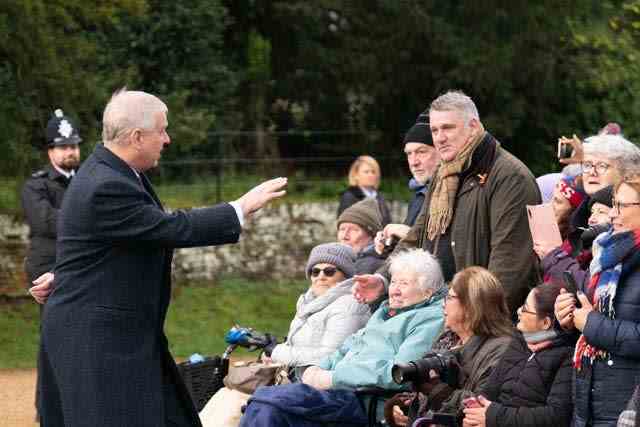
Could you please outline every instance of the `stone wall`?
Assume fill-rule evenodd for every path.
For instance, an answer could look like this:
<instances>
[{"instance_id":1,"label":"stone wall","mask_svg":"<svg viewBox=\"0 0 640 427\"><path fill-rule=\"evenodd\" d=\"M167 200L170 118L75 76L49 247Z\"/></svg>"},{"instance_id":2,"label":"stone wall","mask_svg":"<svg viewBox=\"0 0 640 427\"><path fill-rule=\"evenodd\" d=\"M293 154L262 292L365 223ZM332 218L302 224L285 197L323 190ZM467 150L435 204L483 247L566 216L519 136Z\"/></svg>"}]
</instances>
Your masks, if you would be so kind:
<instances>
[{"instance_id":1,"label":"stone wall","mask_svg":"<svg viewBox=\"0 0 640 427\"><path fill-rule=\"evenodd\" d=\"M0 295L24 293L26 280L23 267L23 263L28 243L28 226L20 222L16 221L13 217L5 215L0 215Z\"/></svg>"},{"instance_id":2,"label":"stone wall","mask_svg":"<svg viewBox=\"0 0 640 427\"><path fill-rule=\"evenodd\" d=\"M266 208L247 220L239 244L214 247L180 249L175 252L174 261L174 277L179 280L211 280L220 274L231 274L253 279L279 279L293 277L303 277L303 271L309 251L316 244L336 240L336 217L337 203L316 203L294 204L281 203ZM25 280L22 265L28 242L28 227L5 216L0 216L0 294L23 292ZM402 220L406 213L406 203L391 203L393 219Z\"/></svg>"}]
</instances>

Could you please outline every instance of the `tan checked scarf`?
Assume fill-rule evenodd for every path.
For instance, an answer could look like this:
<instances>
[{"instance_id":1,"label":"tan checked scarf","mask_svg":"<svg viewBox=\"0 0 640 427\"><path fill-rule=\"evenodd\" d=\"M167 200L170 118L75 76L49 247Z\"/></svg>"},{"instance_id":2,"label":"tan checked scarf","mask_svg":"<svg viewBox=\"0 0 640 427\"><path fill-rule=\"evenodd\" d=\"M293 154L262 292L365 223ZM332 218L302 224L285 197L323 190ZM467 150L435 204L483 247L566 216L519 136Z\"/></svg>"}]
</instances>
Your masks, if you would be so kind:
<instances>
[{"instance_id":1,"label":"tan checked scarf","mask_svg":"<svg viewBox=\"0 0 640 427\"><path fill-rule=\"evenodd\" d=\"M474 136L470 136L470 141L464 146L454 159L448 162L442 162L434 179L433 183L434 187L429 208L429 217L427 229L427 235L429 239L433 241L439 234L443 234L450 225L453 215L454 204L459 184L459 175L468 163L473 153L484 137L486 132L480 123L480 127Z\"/></svg>"}]
</instances>

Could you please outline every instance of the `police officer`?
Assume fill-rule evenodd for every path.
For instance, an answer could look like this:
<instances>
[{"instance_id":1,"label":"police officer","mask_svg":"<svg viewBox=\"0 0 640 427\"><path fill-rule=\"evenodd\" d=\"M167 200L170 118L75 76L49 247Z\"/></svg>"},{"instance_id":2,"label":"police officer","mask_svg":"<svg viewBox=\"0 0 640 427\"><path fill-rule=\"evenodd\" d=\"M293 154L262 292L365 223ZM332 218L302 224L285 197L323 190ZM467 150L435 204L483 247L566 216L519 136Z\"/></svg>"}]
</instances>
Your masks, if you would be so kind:
<instances>
[{"instance_id":1,"label":"police officer","mask_svg":"<svg viewBox=\"0 0 640 427\"><path fill-rule=\"evenodd\" d=\"M27 287L31 288L34 280L43 274L53 270L56 258L56 230L58 214L64 194L69 183L80 163L80 155L79 144L82 140L79 136L77 129L69 117L65 116L61 109L56 109L54 114L48 122L46 130L46 147L49 163L44 168L32 174L23 187L21 197L26 220L30 228L30 244L25 262L25 268L28 279ZM40 388L38 377L36 389L35 400L36 410L39 414ZM39 419L38 413L35 420Z\"/></svg>"},{"instance_id":2,"label":"police officer","mask_svg":"<svg viewBox=\"0 0 640 427\"><path fill-rule=\"evenodd\" d=\"M52 270L55 264L56 244L56 228L58 213L65 192L69 183L80 163L80 155L79 144L82 140L79 136L77 129L69 117L65 116L62 110L57 109L47 124L46 133L46 147L49 163L44 168L34 173L25 183L22 190L22 203L27 222L30 228L30 246L26 256L25 268L28 279L28 287L32 286L32 281L44 273Z\"/></svg>"}]
</instances>

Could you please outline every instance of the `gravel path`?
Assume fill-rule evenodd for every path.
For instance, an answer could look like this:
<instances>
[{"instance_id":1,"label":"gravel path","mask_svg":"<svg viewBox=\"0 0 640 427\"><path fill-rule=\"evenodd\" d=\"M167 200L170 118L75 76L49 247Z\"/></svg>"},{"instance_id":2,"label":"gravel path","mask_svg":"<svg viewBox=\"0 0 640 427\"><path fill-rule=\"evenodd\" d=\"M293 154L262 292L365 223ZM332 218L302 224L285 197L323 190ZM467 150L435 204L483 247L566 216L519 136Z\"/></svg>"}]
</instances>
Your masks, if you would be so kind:
<instances>
[{"instance_id":1,"label":"gravel path","mask_svg":"<svg viewBox=\"0 0 640 427\"><path fill-rule=\"evenodd\" d=\"M18 369L14 370L0 370L0 425L8 427L31 427L40 426L33 421L35 417L34 398L35 382L36 380L35 369Z\"/></svg>"}]
</instances>

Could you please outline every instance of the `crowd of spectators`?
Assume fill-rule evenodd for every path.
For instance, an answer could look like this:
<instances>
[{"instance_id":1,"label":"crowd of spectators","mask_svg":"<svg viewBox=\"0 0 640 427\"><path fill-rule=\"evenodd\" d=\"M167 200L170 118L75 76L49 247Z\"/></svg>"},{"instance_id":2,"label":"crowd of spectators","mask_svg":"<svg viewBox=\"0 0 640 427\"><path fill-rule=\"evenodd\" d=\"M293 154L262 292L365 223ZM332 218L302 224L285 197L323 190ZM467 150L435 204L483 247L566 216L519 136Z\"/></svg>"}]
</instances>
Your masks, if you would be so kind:
<instances>
[{"instance_id":1,"label":"crowd of spectators","mask_svg":"<svg viewBox=\"0 0 640 427\"><path fill-rule=\"evenodd\" d=\"M456 90L437 97L404 137L404 149L412 176L409 186L413 194L406 219L393 223L383 196L379 193L380 167L371 156L358 157L349 171L349 188L341 195L337 226L337 241L352 248L356 258L355 275L344 282L357 302L370 310L372 316L363 328L345 339L331 355L310 361L294 384L259 388L248 401L240 426L277 426L370 425L365 409L368 397L357 392L360 387L377 387L397 392L378 408L378 420L392 426L425 426L445 423L433 414L447 414L452 425L468 427L541 426L632 426L636 424L640 355L640 149L622 136L620 126L611 123L589 139L559 138L559 145L570 147L570 155L559 155L562 171L535 178L528 168L510 153L483 126L473 100ZM533 236L528 223L527 206L548 203L554 212L559 241ZM417 360L451 354L456 363L441 369L430 368L406 383L394 381L394 369Z\"/></svg>"},{"instance_id":2,"label":"crowd of spectators","mask_svg":"<svg viewBox=\"0 0 640 427\"><path fill-rule=\"evenodd\" d=\"M412 175L409 185L412 195L406 218L394 222L383 195L379 192L380 166L371 156L359 156L349 170L349 188L340 196L335 243L322 244L312 249L305 271L310 282L309 290L300 296L286 341L267 346L262 361L283 363L290 368L292 384L258 388L248 400L240 426L294 426L369 425L365 407L371 398L358 392L363 387L378 387L394 395L378 408L378 419L392 426L424 426L442 423L433 414L447 414L453 425L471 427L541 426L574 427L638 426L640 364L640 149L622 135L621 127L611 123L589 138L559 138L558 158L564 169L537 178L484 127L474 102L461 91L450 91L436 98L404 136L404 151ZM530 229L527 206L549 203L557 226L558 239L536 236ZM456 362L438 369L431 367L408 382L398 381L393 370L434 355Z\"/></svg>"}]
</instances>

